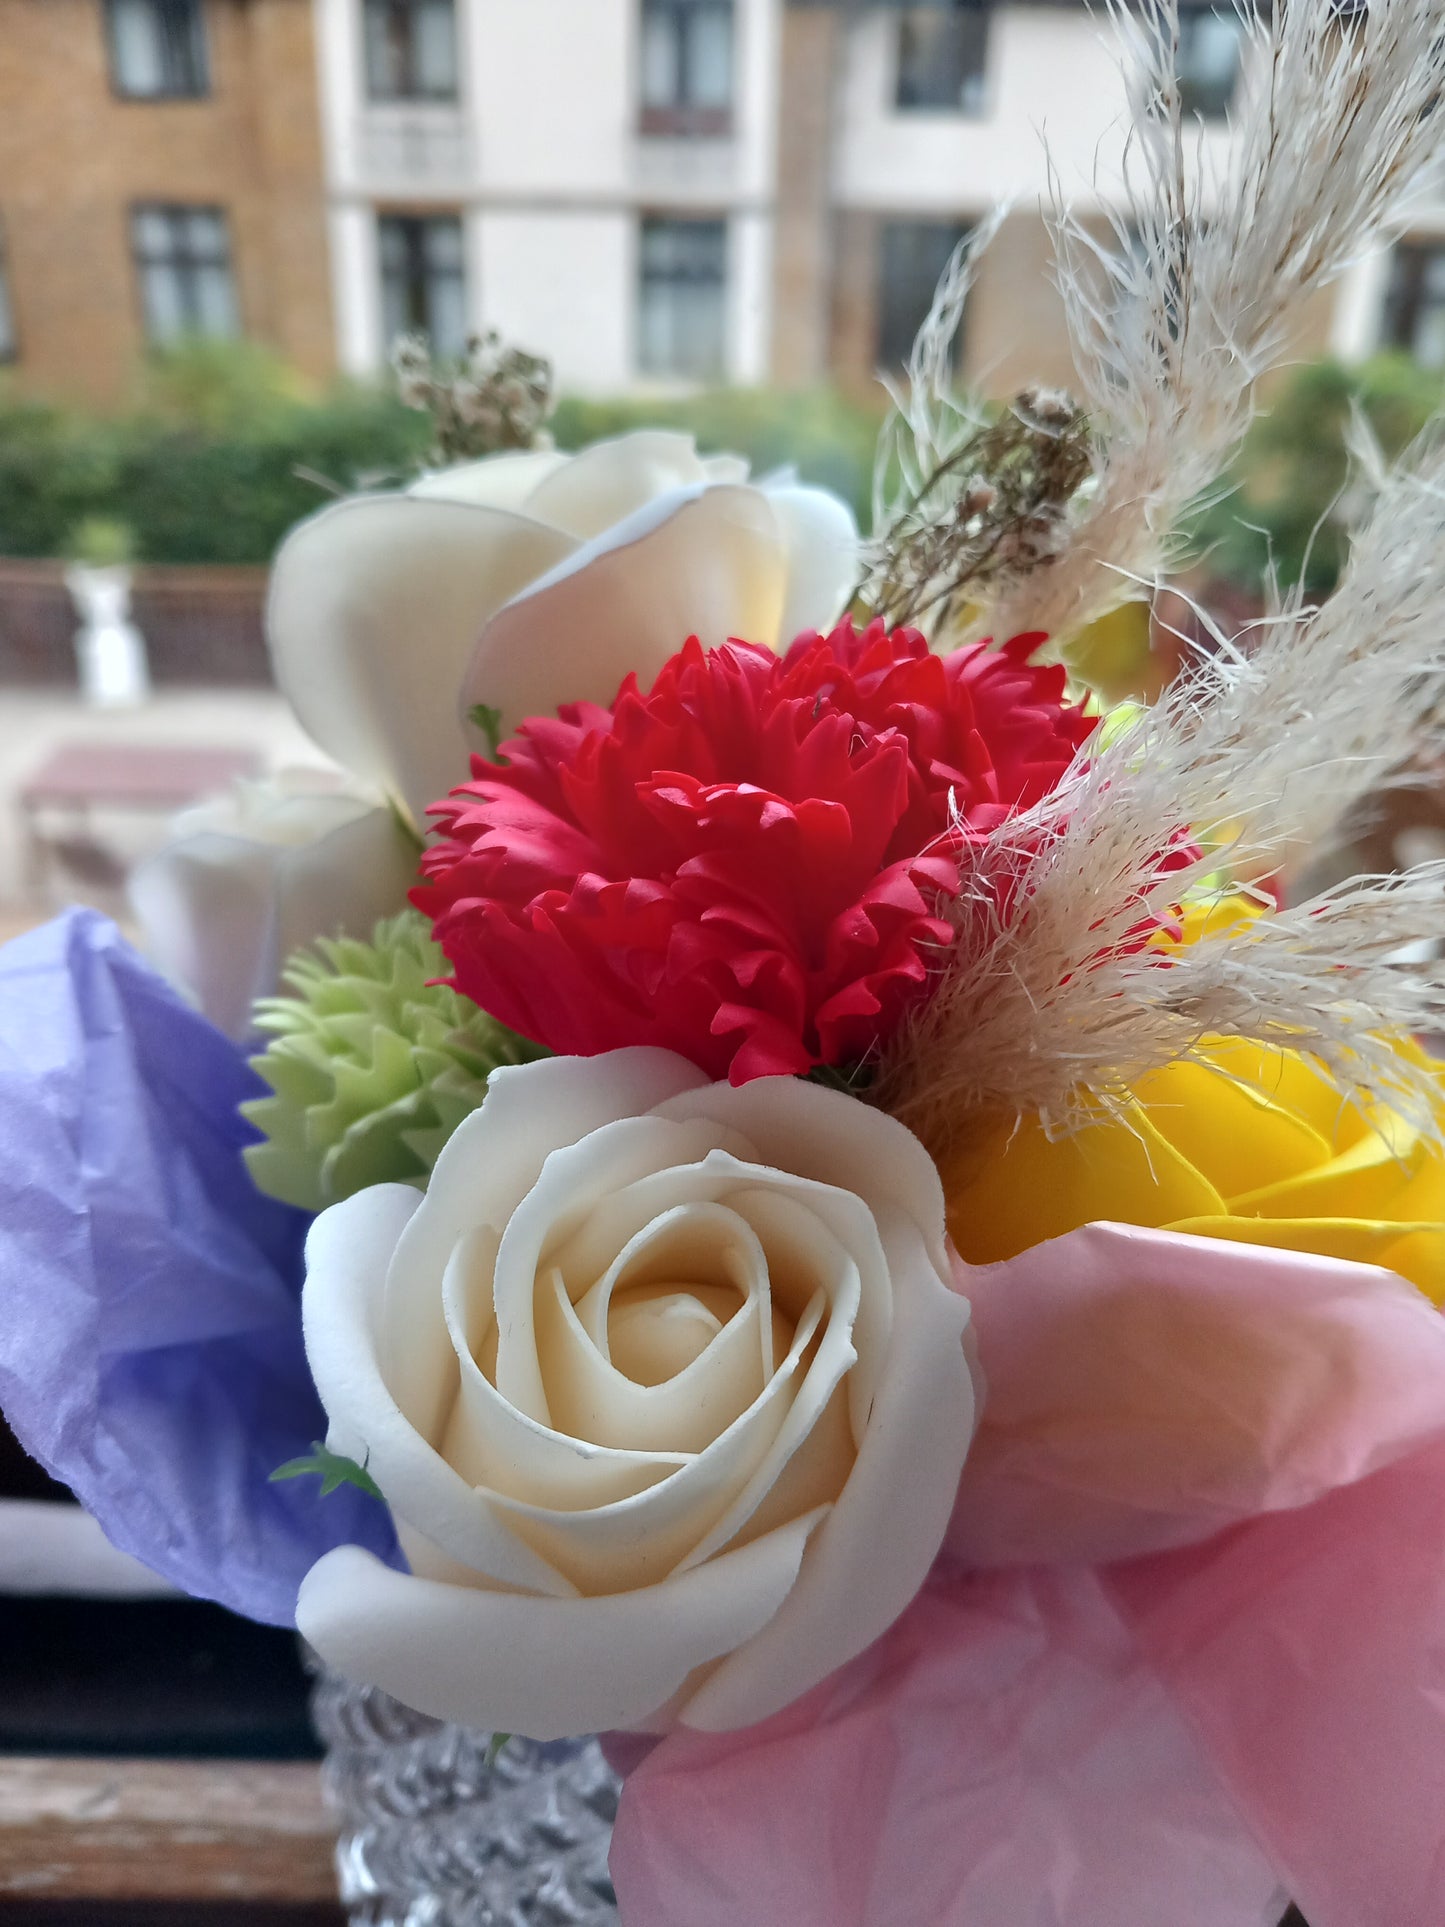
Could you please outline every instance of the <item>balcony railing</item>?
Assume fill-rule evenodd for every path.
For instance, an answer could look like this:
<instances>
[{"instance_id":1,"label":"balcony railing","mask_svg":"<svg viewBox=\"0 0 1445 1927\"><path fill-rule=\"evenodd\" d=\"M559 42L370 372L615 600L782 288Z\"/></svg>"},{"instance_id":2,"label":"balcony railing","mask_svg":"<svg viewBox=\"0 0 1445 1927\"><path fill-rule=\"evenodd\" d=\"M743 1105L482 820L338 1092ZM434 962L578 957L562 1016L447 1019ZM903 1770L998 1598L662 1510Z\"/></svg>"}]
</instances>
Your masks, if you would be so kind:
<instances>
[{"instance_id":1,"label":"balcony railing","mask_svg":"<svg viewBox=\"0 0 1445 1927\"><path fill-rule=\"evenodd\" d=\"M666 105L643 104L639 110L639 132L645 136L715 140L729 138L733 131L733 114L730 105L712 106L686 104Z\"/></svg>"},{"instance_id":2,"label":"balcony railing","mask_svg":"<svg viewBox=\"0 0 1445 1927\"><path fill-rule=\"evenodd\" d=\"M353 172L359 186L369 192L409 194L456 191L469 185L475 170L475 150L472 130L465 115L454 109L374 106L354 122L352 144Z\"/></svg>"},{"instance_id":3,"label":"balcony railing","mask_svg":"<svg viewBox=\"0 0 1445 1927\"><path fill-rule=\"evenodd\" d=\"M645 199L667 204L676 200L727 201L736 195L743 184L742 148L728 127L720 137L705 138L695 133L671 134L655 131L633 142L630 172L633 191Z\"/></svg>"}]
</instances>

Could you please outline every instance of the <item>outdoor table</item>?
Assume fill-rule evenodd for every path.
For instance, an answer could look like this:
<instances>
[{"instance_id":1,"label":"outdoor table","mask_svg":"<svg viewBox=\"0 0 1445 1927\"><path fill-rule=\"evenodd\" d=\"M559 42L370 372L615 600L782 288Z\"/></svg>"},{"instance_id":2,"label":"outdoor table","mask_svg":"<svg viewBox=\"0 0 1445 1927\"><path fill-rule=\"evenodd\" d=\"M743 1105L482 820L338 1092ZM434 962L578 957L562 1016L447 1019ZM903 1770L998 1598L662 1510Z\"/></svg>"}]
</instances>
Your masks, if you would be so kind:
<instances>
[{"instance_id":1,"label":"outdoor table","mask_svg":"<svg viewBox=\"0 0 1445 1927\"><path fill-rule=\"evenodd\" d=\"M19 790L18 805L25 827L27 881L37 892L44 882L49 858L65 841L43 830L43 818L59 812L93 845L92 810L166 814L227 788L235 779L259 774L262 759L254 749L202 744L144 744L75 739L57 746Z\"/></svg>"}]
</instances>

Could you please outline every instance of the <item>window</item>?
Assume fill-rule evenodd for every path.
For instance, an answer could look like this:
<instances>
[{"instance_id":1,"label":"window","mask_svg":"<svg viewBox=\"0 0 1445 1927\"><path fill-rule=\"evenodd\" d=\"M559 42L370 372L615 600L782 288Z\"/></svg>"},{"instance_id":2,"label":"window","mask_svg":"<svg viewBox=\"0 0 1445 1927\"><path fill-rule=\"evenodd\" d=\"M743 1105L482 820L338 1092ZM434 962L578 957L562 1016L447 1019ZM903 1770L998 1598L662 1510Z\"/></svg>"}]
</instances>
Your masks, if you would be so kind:
<instances>
[{"instance_id":1,"label":"window","mask_svg":"<svg viewBox=\"0 0 1445 1927\"><path fill-rule=\"evenodd\" d=\"M1430 244L1402 243L1395 248L1385 316L1385 335L1389 344L1411 353L1426 368L1445 372L1445 242Z\"/></svg>"},{"instance_id":2,"label":"window","mask_svg":"<svg viewBox=\"0 0 1445 1927\"><path fill-rule=\"evenodd\" d=\"M108 0L107 15L112 82L117 93L132 99L204 97L209 88L205 24L201 0Z\"/></svg>"},{"instance_id":3,"label":"window","mask_svg":"<svg viewBox=\"0 0 1445 1927\"><path fill-rule=\"evenodd\" d=\"M13 360L17 352L17 342L9 290L8 269L3 230L0 230L0 363Z\"/></svg>"},{"instance_id":4,"label":"window","mask_svg":"<svg viewBox=\"0 0 1445 1927\"><path fill-rule=\"evenodd\" d=\"M457 358L465 352L467 337L467 302L462 221L458 215L385 215L379 221L383 324L387 351L400 334L424 334L435 356Z\"/></svg>"},{"instance_id":5,"label":"window","mask_svg":"<svg viewBox=\"0 0 1445 1927\"><path fill-rule=\"evenodd\" d=\"M935 0L935 4L906 6L898 23L896 104L900 109L943 111L976 115L984 112L990 12L988 0Z\"/></svg>"},{"instance_id":6,"label":"window","mask_svg":"<svg viewBox=\"0 0 1445 1927\"><path fill-rule=\"evenodd\" d=\"M1181 17L1178 77L1184 113L1219 120L1228 113L1240 76L1245 36L1244 24L1231 9L1188 12Z\"/></svg>"},{"instance_id":7,"label":"window","mask_svg":"<svg viewBox=\"0 0 1445 1927\"><path fill-rule=\"evenodd\" d=\"M372 101L456 101L459 91L455 0L364 0L364 27L367 91Z\"/></svg>"},{"instance_id":8,"label":"window","mask_svg":"<svg viewBox=\"0 0 1445 1927\"><path fill-rule=\"evenodd\" d=\"M734 12L732 0L643 0L641 23L641 125L644 133L726 136L731 130Z\"/></svg>"},{"instance_id":9,"label":"window","mask_svg":"<svg viewBox=\"0 0 1445 1927\"><path fill-rule=\"evenodd\" d=\"M189 334L217 337L231 337L240 332L226 216L220 208L150 205L135 208L132 215L132 243L139 281L146 335L152 343L167 344Z\"/></svg>"},{"instance_id":10,"label":"window","mask_svg":"<svg viewBox=\"0 0 1445 1927\"><path fill-rule=\"evenodd\" d=\"M639 365L643 373L715 381L725 373L726 224L721 219L644 218L640 238Z\"/></svg>"},{"instance_id":11,"label":"window","mask_svg":"<svg viewBox=\"0 0 1445 1927\"><path fill-rule=\"evenodd\" d=\"M886 369L906 365L917 331L928 314L938 282L951 254L969 230L961 223L911 220L887 222L883 225L879 261L878 364Z\"/></svg>"}]
</instances>

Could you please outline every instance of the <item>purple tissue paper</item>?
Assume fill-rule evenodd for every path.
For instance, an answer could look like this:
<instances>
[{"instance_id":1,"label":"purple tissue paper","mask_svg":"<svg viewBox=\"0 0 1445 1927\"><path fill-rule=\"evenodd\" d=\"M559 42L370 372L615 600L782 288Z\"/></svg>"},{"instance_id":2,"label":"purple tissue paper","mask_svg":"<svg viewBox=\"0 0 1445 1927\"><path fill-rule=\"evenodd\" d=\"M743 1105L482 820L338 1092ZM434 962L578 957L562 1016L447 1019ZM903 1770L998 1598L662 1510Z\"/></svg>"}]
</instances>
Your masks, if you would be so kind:
<instances>
[{"instance_id":1,"label":"purple tissue paper","mask_svg":"<svg viewBox=\"0 0 1445 1927\"><path fill-rule=\"evenodd\" d=\"M236 1106L263 1090L238 1048L176 996L98 913L78 909L0 948L0 1407L24 1447L73 1490L116 1544L183 1589L260 1620L291 1625L300 1578L332 1546L353 1542L397 1561L396 1539L385 1507L350 1486L323 1500L315 1478L270 1484L269 1473L325 1435L325 1420L305 1362L299 1307L306 1216L255 1191L240 1154L253 1135Z\"/></svg>"}]
</instances>

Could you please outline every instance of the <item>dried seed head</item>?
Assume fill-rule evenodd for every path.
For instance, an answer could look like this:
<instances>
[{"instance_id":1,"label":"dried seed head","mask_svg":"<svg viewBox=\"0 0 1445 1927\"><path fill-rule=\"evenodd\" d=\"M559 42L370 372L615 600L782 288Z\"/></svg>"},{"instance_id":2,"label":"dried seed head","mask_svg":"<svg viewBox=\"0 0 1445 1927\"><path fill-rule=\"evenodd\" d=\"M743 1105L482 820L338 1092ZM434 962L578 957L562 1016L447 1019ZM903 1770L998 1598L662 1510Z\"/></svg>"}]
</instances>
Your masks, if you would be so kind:
<instances>
[{"instance_id":1,"label":"dried seed head","mask_svg":"<svg viewBox=\"0 0 1445 1927\"><path fill-rule=\"evenodd\" d=\"M552 367L547 360L505 343L496 329L469 339L463 359L450 363L434 359L423 337L405 336L398 339L391 357L403 403L431 414L436 435L429 462L438 467L499 452L537 448L548 443L544 426L554 404Z\"/></svg>"}]
</instances>

